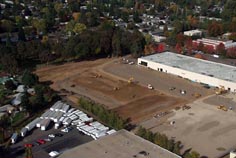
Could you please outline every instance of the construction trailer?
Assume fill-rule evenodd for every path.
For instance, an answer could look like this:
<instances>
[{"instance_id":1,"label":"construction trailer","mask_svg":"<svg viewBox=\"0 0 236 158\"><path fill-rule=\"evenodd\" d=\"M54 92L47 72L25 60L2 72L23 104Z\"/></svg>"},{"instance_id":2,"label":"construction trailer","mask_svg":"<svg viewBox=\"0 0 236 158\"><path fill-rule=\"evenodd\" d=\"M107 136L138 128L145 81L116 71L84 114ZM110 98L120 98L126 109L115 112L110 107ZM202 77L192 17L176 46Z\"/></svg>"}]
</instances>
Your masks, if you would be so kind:
<instances>
[{"instance_id":1,"label":"construction trailer","mask_svg":"<svg viewBox=\"0 0 236 158\"><path fill-rule=\"evenodd\" d=\"M37 118L25 126L26 129L27 127L28 131L31 131L34 127L35 129L36 124L42 120L38 117L39 118Z\"/></svg>"},{"instance_id":2,"label":"construction trailer","mask_svg":"<svg viewBox=\"0 0 236 158\"><path fill-rule=\"evenodd\" d=\"M64 113L65 113L69 110L70 106L67 104L63 104L62 108L59 110Z\"/></svg>"},{"instance_id":3,"label":"construction trailer","mask_svg":"<svg viewBox=\"0 0 236 158\"><path fill-rule=\"evenodd\" d=\"M20 133L23 138L27 133L28 131L28 129L24 127L24 128L21 129Z\"/></svg>"},{"instance_id":4,"label":"construction trailer","mask_svg":"<svg viewBox=\"0 0 236 158\"><path fill-rule=\"evenodd\" d=\"M54 127L55 129L59 129L59 127L63 124L61 123L63 122L59 121L55 123Z\"/></svg>"},{"instance_id":5,"label":"construction trailer","mask_svg":"<svg viewBox=\"0 0 236 158\"><path fill-rule=\"evenodd\" d=\"M18 137L18 133L13 133L13 135L11 137L11 143L14 144L17 142Z\"/></svg>"},{"instance_id":6,"label":"construction trailer","mask_svg":"<svg viewBox=\"0 0 236 158\"><path fill-rule=\"evenodd\" d=\"M44 123L45 119L41 119L37 124L36 122L36 127L40 128L43 123Z\"/></svg>"},{"instance_id":7,"label":"construction trailer","mask_svg":"<svg viewBox=\"0 0 236 158\"><path fill-rule=\"evenodd\" d=\"M50 119L45 119L42 123L40 128L41 128L42 131L48 130L47 129L51 121Z\"/></svg>"}]
</instances>

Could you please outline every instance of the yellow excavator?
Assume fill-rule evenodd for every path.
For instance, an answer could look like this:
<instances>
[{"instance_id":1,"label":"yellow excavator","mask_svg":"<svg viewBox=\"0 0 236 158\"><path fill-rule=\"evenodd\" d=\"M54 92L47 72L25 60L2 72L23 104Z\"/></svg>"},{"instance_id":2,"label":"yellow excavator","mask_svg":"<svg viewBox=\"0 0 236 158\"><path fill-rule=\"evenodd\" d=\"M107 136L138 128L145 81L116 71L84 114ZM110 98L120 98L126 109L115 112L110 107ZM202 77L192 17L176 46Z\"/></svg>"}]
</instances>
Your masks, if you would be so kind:
<instances>
[{"instance_id":1,"label":"yellow excavator","mask_svg":"<svg viewBox=\"0 0 236 158\"><path fill-rule=\"evenodd\" d=\"M218 107L217 105L217 108L224 111L228 111L227 107L223 105L219 105Z\"/></svg>"},{"instance_id":2,"label":"yellow excavator","mask_svg":"<svg viewBox=\"0 0 236 158\"><path fill-rule=\"evenodd\" d=\"M132 77L130 77L128 81L129 85L130 84L134 82L134 78Z\"/></svg>"},{"instance_id":3,"label":"yellow excavator","mask_svg":"<svg viewBox=\"0 0 236 158\"><path fill-rule=\"evenodd\" d=\"M220 86L215 92L215 94L220 95L228 92L227 91L224 87L225 86Z\"/></svg>"}]
</instances>

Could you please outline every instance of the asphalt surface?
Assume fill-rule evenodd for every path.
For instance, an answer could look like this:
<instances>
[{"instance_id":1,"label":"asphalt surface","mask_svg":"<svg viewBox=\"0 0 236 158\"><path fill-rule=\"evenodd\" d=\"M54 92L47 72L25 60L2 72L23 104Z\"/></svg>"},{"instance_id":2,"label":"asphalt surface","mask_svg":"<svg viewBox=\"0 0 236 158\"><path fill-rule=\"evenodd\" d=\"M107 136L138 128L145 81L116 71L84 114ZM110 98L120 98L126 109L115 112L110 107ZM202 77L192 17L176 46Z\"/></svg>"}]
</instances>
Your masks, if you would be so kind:
<instances>
[{"instance_id":1,"label":"asphalt surface","mask_svg":"<svg viewBox=\"0 0 236 158\"><path fill-rule=\"evenodd\" d=\"M46 131L42 131L39 129L35 129L32 133L28 135L23 139L19 139L18 143L11 145L10 149L12 154L8 156L12 157L21 158L25 157L25 151L24 144L25 144L29 143L34 145L32 148L33 157L36 158L49 158L49 157L48 153L52 151L57 151L60 153L79 145L89 142L93 140L92 138L79 132L74 125L73 128L70 132L66 133L59 131L63 128L57 130L52 128L51 129ZM35 142L39 139L43 139L48 138L48 134L57 134L55 133L60 133L64 135L61 137L56 137L50 142L46 142L45 144L39 145L35 145Z\"/></svg>"},{"instance_id":2,"label":"asphalt surface","mask_svg":"<svg viewBox=\"0 0 236 158\"><path fill-rule=\"evenodd\" d=\"M103 70L107 73L123 78L128 79L133 76L135 82L145 87L149 84L151 84L154 88L154 89L162 92L166 94L185 99L189 100L191 99L195 100L196 98L192 95L195 93L202 94L200 95L205 96L213 93L213 89L208 89L204 88L201 84L189 81L180 77L162 72L157 71L140 66L137 65L136 61L129 59L129 61L133 61L135 63L132 65L130 65L126 62L122 60L114 61L114 63L109 64L104 67ZM185 90L186 94L184 95L180 93L181 90ZM174 90L170 90L171 86L176 88Z\"/></svg>"}]
</instances>

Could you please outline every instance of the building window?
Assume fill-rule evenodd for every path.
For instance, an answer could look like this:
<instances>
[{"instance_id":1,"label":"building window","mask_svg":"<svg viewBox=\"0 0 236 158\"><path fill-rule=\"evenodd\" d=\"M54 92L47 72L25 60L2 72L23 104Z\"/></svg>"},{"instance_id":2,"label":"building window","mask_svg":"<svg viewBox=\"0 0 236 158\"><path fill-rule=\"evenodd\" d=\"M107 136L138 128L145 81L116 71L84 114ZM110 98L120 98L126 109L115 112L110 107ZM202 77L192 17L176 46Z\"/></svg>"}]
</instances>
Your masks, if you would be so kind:
<instances>
[{"instance_id":1,"label":"building window","mask_svg":"<svg viewBox=\"0 0 236 158\"><path fill-rule=\"evenodd\" d=\"M140 64L144 66L147 66L147 62L141 61L141 63Z\"/></svg>"}]
</instances>

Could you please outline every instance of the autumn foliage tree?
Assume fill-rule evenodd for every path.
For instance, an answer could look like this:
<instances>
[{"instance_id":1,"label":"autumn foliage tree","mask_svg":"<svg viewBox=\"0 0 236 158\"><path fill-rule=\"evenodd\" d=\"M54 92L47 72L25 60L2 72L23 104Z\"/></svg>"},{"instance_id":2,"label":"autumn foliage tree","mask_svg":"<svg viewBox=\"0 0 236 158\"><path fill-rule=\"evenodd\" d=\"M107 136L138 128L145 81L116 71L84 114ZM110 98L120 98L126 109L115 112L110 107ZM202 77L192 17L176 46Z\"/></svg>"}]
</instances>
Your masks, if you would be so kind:
<instances>
[{"instance_id":1,"label":"autumn foliage tree","mask_svg":"<svg viewBox=\"0 0 236 158\"><path fill-rule=\"evenodd\" d=\"M204 59L205 61L205 57L201 54L195 54L194 57L200 59Z\"/></svg>"},{"instance_id":2,"label":"autumn foliage tree","mask_svg":"<svg viewBox=\"0 0 236 158\"><path fill-rule=\"evenodd\" d=\"M192 40L189 36L188 39L187 37L185 41L184 44L185 42L185 47L187 51L187 53L191 54L193 49L193 45Z\"/></svg>"},{"instance_id":3,"label":"autumn foliage tree","mask_svg":"<svg viewBox=\"0 0 236 158\"><path fill-rule=\"evenodd\" d=\"M225 55L226 54L226 50L224 45L225 44L221 43L217 46L216 50L217 54L221 55Z\"/></svg>"},{"instance_id":4,"label":"autumn foliage tree","mask_svg":"<svg viewBox=\"0 0 236 158\"><path fill-rule=\"evenodd\" d=\"M223 32L223 25L220 23L213 21L212 23L208 25L208 34L211 36L215 37L221 35Z\"/></svg>"},{"instance_id":5,"label":"autumn foliage tree","mask_svg":"<svg viewBox=\"0 0 236 158\"><path fill-rule=\"evenodd\" d=\"M181 54L183 52L183 48L181 44L179 43L177 43L175 47L175 50L178 51L176 52Z\"/></svg>"},{"instance_id":6,"label":"autumn foliage tree","mask_svg":"<svg viewBox=\"0 0 236 158\"><path fill-rule=\"evenodd\" d=\"M229 39L235 41L236 41L236 32L235 32L231 34L230 33Z\"/></svg>"},{"instance_id":7,"label":"autumn foliage tree","mask_svg":"<svg viewBox=\"0 0 236 158\"><path fill-rule=\"evenodd\" d=\"M236 48L235 47L227 49L226 56L230 58L234 58L235 60L236 56Z\"/></svg>"}]
</instances>

